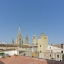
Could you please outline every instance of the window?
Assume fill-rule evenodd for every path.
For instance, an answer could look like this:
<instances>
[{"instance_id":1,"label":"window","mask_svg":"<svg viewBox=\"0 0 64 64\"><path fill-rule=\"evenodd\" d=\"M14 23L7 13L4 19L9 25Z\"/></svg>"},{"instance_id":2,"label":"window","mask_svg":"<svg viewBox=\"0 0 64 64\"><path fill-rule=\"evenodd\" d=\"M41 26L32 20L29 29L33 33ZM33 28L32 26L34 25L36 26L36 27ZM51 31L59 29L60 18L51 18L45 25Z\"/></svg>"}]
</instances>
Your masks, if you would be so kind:
<instances>
[{"instance_id":1,"label":"window","mask_svg":"<svg viewBox=\"0 0 64 64\"><path fill-rule=\"evenodd\" d=\"M41 51L40 50L40 52L41 52Z\"/></svg>"},{"instance_id":2,"label":"window","mask_svg":"<svg viewBox=\"0 0 64 64\"><path fill-rule=\"evenodd\" d=\"M51 53L50 56L51 58Z\"/></svg>"},{"instance_id":3,"label":"window","mask_svg":"<svg viewBox=\"0 0 64 64\"><path fill-rule=\"evenodd\" d=\"M63 44L61 44L61 48L63 48Z\"/></svg>"},{"instance_id":4,"label":"window","mask_svg":"<svg viewBox=\"0 0 64 64\"><path fill-rule=\"evenodd\" d=\"M47 39L47 37L44 37L44 39Z\"/></svg>"},{"instance_id":5,"label":"window","mask_svg":"<svg viewBox=\"0 0 64 64\"><path fill-rule=\"evenodd\" d=\"M59 55L57 55L57 58L59 58Z\"/></svg>"},{"instance_id":6,"label":"window","mask_svg":"<svg viewBox=\"0 0 64 64\"><path fill-rule=\"evenodd\" d=\"M32 57L33 57L33 56L32 55Z\"/></svg>"},{"instance_id":7,"label":"window","mask_svg":"<svg viewBox=\"0 0 64 64\"><path fill-rule=\"evenodd\" d=\"M41 48L41 45L40 46Z\"/></svg>"},{"instance_id":8,"label":"window","mask_svg":"<svg viewBox=\"0 0 64 64\"><path fill-rule=\"evenodd\" d=\"M63 53L63 51L60 52Z\"/></svg>"},{"instance_id":9,"label":"window","mask_svg":"<svg viewBox=\"0 0 64 64\"><path fill-rule=\"evenodd\" d=\"M36 45L38 45L37 42Z\"/></svg>"},{"instance_id":10,"label":"window","mask_svg":"<svg viewBox=\"0 0 64 64\"><path fill-rule=\"evenodd\" d=\"M62 61L64 61L64 53L62 56Z\"/></svg>"},{"instance_id":11,"label":"window","mask_svg":"<svg viewBox=\"0 0 64 64\"><path fill-rule=\"evenodd\" d=\"M24 55L25 57L25 54Z\"/></svg>"},{"instance_id":12,"label":"window","mask_svg":"<svg viewBox=\"0 0 64 64\"><path fill-rule=\"evenodd\" d=\"M61 60L60 59L60 61L61 61Z\"/></svg>"},{"instance_id":13,"label":"window","mask_svg":"<svg viewBox=\"0 0 64 64\"><path fill-rule=\"evenodd\" d=\"M51 50L51 47L50 48Z\"/></svg>"}]
</instances>

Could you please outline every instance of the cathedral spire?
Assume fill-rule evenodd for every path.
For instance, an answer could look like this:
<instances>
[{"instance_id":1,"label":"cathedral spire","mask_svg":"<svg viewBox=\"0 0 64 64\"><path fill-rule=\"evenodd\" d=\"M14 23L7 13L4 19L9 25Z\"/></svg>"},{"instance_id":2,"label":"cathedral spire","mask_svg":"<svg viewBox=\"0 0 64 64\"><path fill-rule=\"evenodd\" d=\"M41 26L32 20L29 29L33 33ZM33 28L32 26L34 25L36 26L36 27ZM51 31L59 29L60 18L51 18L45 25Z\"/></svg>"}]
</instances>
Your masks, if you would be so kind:
<instances>
[{"instance_id":1,"label":"cathedral spire","mask_svg":"<svg viewBox=\"0 0 64 64\"><path fill-rule=\"evenodd\" d=\"M22 36L20 30L20 26L19 24L18 33L17 37L16 42L18 45L22 44Z\"/></svg>"}]
</instances>

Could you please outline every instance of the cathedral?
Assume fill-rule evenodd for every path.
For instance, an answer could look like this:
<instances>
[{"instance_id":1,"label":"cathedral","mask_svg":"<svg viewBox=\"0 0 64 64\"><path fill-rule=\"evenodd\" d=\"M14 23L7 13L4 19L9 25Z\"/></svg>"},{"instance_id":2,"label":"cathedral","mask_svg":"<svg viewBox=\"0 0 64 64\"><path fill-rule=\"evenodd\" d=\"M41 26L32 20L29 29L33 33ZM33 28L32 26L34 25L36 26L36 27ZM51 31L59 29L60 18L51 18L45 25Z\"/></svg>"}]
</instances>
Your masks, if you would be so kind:
<instances>
[{"instance_id":1,"label":"cathedral","mask_svg":"<svg viewBox=\"0 0 64 64\"><path fill-rule=\"evenodd\" d=\"M17 45L21 45L23 42L22 43L23 39L22 41L22 36L20 32L20 25L19 27L17 36L16 43Z\"/></svg>"},{"instance_id":2,"label":"cathedral","mask_svg":"<svg viewBox=\"0 0 64 64\"><path fill-rule=\"evenodd\" d=\"M16 41L16 43L15 44L20 45L24 44L23 43L23 40L20 29L20 25L19 27L17 36ZM25 44L28 44L28 38L26 34L25 40ZM12 40L12 44L14 44L14 42L13 38Z\"/></svg>"}]
</instances>

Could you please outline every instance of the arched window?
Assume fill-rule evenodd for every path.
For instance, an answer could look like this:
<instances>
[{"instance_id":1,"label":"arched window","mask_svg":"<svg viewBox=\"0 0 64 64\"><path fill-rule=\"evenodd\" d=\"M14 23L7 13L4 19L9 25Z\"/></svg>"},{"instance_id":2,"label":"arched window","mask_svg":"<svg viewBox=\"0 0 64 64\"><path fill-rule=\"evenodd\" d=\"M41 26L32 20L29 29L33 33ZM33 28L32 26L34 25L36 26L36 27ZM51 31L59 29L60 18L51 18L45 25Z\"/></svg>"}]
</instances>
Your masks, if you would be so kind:
<instances>
[{"instance_id":1,"label":"arched window","mask_svg":"<svg viewBox=\"0 0 64 64\"><path fill-rule=\"evenodd\" d=\"M63 53L63 51L60 52Z\"/></svg>"},{"instance_id":2,"label":"arched window","mask_svg":"<svg viewBox=\"0 0 64 64\"><path fill-rule=\"evenodd\" d=\"M51 53L50 56L51 58Z\"/></svg>"},{"instance_id":3,"label":"arched window","mask_svg":"<svg viewBox=\"0 0 64 64\"><path fill-rule=\"evenodd\" d=\"M41 54L41 49L40 52Z\"/></svg>"},{"instance_id":4,"label":"arched window","mask_svg":"<svg viewBox=\"0 0 64 64\"><path fill-rule=\"evenodd\" d=\"M25 54L24 55L25 57Z\"/></svg>"},{"instance_id":5,"label":"arched window","mask_svg":"<svg viewBox=\"0 0 64 64\"><path fill-rule=\"evenodd\" d=\"M59 55L57 55L57 58L59 58Z\"/></svg>"},{"instance_id":6,"label":"arched window","mask_svg":"<svg viewBox=\"0 0 64 64\"><path fill-rule=\"evenodd\" d=\"M41 45L40 46L41 48Z\"/></svg>"}]
</instances>

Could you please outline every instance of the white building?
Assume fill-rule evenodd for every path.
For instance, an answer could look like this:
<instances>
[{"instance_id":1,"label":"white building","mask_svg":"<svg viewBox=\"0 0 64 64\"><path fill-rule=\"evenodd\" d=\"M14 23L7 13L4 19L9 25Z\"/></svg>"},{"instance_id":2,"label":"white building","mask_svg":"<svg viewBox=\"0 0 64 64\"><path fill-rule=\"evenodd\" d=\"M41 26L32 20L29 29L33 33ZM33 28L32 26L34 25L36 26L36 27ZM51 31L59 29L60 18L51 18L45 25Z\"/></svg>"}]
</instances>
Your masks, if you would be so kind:
<instances>
[{"instance_id":1,"label":"white building","mask_svg":"<svg viewBox=\"0 0 64 64\"><path fill-rule=\"evenodd\" d=\"M39 53L39 58L49 59L53 59L58 61L62 60L62 56L64 53L64 49L57 47L49 45L48 46L46 50L46 52Z\"/></svg>"},{"instance_id":2,"label":"white building","mask_svg":"<svg viewBox=\"0 0 64 64\"><path fill-rule=\"evenodd\" d=\"M17 50L7 50L9 51L4 51L2 52L6 54L4 55L7 55L11 56L15 54L16 54L17 56L18 52Z\"/></svg>"},{"instance_id":3,"label":"white building","mask_svg":"<svg viewBox=\"0 0 64 64\"><path fill-rule=\"evenodd\" d=\"M57 52L64 53L64 49L57 47L49 45L48 46L46 50L49 50L51 52Z\"/></svg>"}]
</instances>

